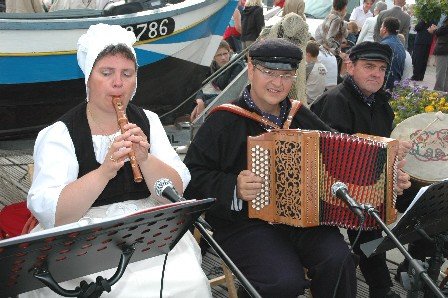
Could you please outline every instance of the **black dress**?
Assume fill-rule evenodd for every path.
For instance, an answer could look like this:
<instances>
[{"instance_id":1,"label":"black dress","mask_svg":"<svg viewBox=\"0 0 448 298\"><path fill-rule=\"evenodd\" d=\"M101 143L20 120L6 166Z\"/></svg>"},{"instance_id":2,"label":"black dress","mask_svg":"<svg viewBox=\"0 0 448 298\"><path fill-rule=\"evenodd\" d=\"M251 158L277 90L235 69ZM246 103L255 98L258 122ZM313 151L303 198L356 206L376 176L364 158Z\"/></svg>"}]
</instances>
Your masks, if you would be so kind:
<instances>
[{"instance_id":1,"label":"black dress","mask_svg":"<svg viewBox=\"0 0 448 298\"><path fill-rule=\"evenodd\" d=\"M436 21L426 22L421 19L415 27L416 34L412 56L413 71L413 75L411 79L417 81L423 81L424 77L426 71L429 55L431 45L433 37L427 30L432 24L436 24Z\"/></svg>"}]
</instances>

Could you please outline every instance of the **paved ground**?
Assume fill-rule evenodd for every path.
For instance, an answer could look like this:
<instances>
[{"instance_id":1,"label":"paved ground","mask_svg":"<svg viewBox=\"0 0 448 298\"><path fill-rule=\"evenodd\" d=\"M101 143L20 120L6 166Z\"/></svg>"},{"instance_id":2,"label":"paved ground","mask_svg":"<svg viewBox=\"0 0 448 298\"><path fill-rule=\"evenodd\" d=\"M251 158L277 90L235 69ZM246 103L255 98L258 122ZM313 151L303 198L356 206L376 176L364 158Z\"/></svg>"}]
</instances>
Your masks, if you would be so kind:
<instances>
[{"instance_id":1,"label":"paved ground","mask_svg":"<svg viewBox=\"0 0 448 298\"><path fill-rule=\"evenodd\" d=\"M432 90L435 84L435 66L433 62L434 61L433 57L434 56L430 57L426 72L425 71L425 76L423 81L419 82L416 83L419 85L426 86L430 89Z\"/></svg>"}]
</instances>

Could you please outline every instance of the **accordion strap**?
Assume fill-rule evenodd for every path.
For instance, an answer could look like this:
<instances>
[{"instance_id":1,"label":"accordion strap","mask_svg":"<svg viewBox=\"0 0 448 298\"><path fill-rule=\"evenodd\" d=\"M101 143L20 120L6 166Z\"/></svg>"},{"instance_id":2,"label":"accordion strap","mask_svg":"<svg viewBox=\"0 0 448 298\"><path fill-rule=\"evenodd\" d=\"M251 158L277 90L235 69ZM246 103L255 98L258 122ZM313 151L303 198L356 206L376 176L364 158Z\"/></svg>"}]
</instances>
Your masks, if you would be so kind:
<instances>
[{"instance_id":1,"label":"accordion strap","mask_svg":"<svg viewBox=\"0 0 448 298\"><path fill-rule=\"evenodd\" d=\"M283 129L289 129L291 123L293 118L302 105L302 104L300 101L296 100L292 100L291 103L291 108L286 121L285 122L283 126Z\"/></svg>"},{"instance_id":2,"label":"accordion strap","mask_svg":"<svg viewBox=\"0 0 448 298\"><path fill-rule=\"evenodd\" d=\"M211 111L211 113L222 110L230 112L253 120L276 129L280 128L278 125L254 112L251 112L245 109L240 107L233 104L223 104L216 107ZM288 130L294 116L298 110L302 105L300 101L294 100L291 101L292 105L286 121L282 127Z\"/></svg>"}]
</instances>

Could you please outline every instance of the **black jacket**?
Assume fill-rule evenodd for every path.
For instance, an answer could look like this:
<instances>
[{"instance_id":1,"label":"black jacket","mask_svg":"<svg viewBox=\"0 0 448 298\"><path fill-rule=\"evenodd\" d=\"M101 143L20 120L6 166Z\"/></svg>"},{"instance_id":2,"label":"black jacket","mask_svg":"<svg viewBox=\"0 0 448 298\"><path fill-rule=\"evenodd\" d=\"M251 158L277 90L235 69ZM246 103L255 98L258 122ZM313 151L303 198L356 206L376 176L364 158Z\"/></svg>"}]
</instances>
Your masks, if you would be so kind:
<instances>
[{"instance_id":1,"label":"black jacket","mask_svg":"<svg viewBox=\"0 0 448 298\"><path fill-rule=\"evenodd\" d=\"M79 166L78 178L98 168L101 164L96 161L91 133L86 114L86 107L87 103L83 102L62 116L59 120L65 124L72 140ZM126 162L124 166L119 170L114 178L110 180L102 192L91 206L100 206L130 200L142 199L149 196L150 193L145 182L137 183L133 183L133 173L130 163ZM129 102L126 110L126 114L130 122L135 123L142 129L149 139L150 127L149 121L142 108L136 106Z\"/></svg>"},{"instance_id":2,"label":"black jacket","mask_svg":"<svg viewBox=\"0 0 448 298\"><path fill-rule=\"evenodd\" d=\"M251 6L249 7L245 7L242 13L241 18L241 27L242 25L241 40L244 41L255 41L258 37L260 35L261 31L264 26L263 8L259 6Z\"/></svg>"},{"instance_id":3,"label":"black jacket","mask_svg":"<svg viewBox=\"0 0 448 298\"><path fill-rule=\"evenodd\" d=\"M433 37L434 36L427 31L427 30L432 24L436 24L435 20L430 22L429 23L422 20L421 19L415 27L415 31L417 32L414 43L416 45L427 45L431 44Z\"/></svg>"},{"instance_id":4,"label":"black jacket","mask_svg":"<svg viewBox=\"0 0 448 298\"><path fill-rule=\"evenodd\" d=\"M232 61L235 63L224 72L220 74L217 78L212 81L212 84L219 88L220 91L224 90L233 79L244 69L245 65L243 61L241 60L237 60L239 61Z\"/></svg>"},{"instance_id":5,"label":"black jacket","mask_svg":"<svg viewBox=\"0 0 448 298\"><path fill-rule=\"evenodd\" d=\"M255 221L247 218L247 203L244 201L242 211L232 211L231 207L238 174L243 170L247 169L247 137L261 134L267 131L257 122L226 111L217 111L209 115L205 122L198 131L189 148L184 161L191 173L191 180L184 194L187 199L217 198L217 202L207 213L207 220L215 229L226 228L232 223L245 224L250 224ZM307 108L302 106L296 114L291 124L291 128L330 130L322 121ZM242 98L233 103L251 111Z\"/></svg>"},{"instance_id":6,"label":"black jacket","mask_svg":"<svg viewBox=\"0 0 448 298\"><path fill-rule=\"evenodd\" d=\"M352 85L346 79L336 87L326 92L322 95L312 104L311 109L323 121L331 127L342 133L354 134L355 133L362 133L385 137L389 137L392 131L392 124L394 117L393 111L388 102L390 95L381 89L375 95L375 102L370 106L362 101L359 95Z\"/></svg>"},{"instance_id":7,"label":"black jacket","mask_svg":"<svg viewBox=\"0 0 448 298\"><path fill-rule=\"evenodd\" d=\"M443 56L448 55L448 21L445 21L444 25L437 29L434 33L437 37L437 41L434 50L434 55L436 55Z\"/></svg>"}]
</instances>

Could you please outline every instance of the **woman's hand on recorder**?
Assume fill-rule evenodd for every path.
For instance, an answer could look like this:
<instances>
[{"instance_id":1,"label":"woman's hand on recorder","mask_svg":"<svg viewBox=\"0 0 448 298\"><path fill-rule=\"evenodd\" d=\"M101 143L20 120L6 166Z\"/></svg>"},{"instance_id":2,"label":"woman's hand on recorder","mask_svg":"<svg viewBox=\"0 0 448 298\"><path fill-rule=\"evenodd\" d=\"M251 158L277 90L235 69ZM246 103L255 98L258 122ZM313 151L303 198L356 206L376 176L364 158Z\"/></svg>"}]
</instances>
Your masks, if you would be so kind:
<instances>
[{"instance_id":1,"label":"woman's hand on recorder","mask_svg":"<svg viewBox=\"0 0 448 298\"><path fill-rule=\"evenodd\" d=\"M147 160L149 152L150 146L147 137L142 130L142 129L135 124L129 123L124 125L125 133L122 135L126 141L131 141L132 150L134 151L136 159L139 164Z\"/></svg>"},{"instance_id":2,"label":"woman's hand on recorder","mask_svg":"<svg viewBox=\"0 0 448 298\"><path fill-rule=\"evenodd\" d=\"M103 173L109 180L115 177L119 169L123 166L126 159L129 153L132 149L132 141L125 141L124 135L120 135L115 138L109 149L104 161L100 167L100 169Z\"/></svg>"}]
</instances>

